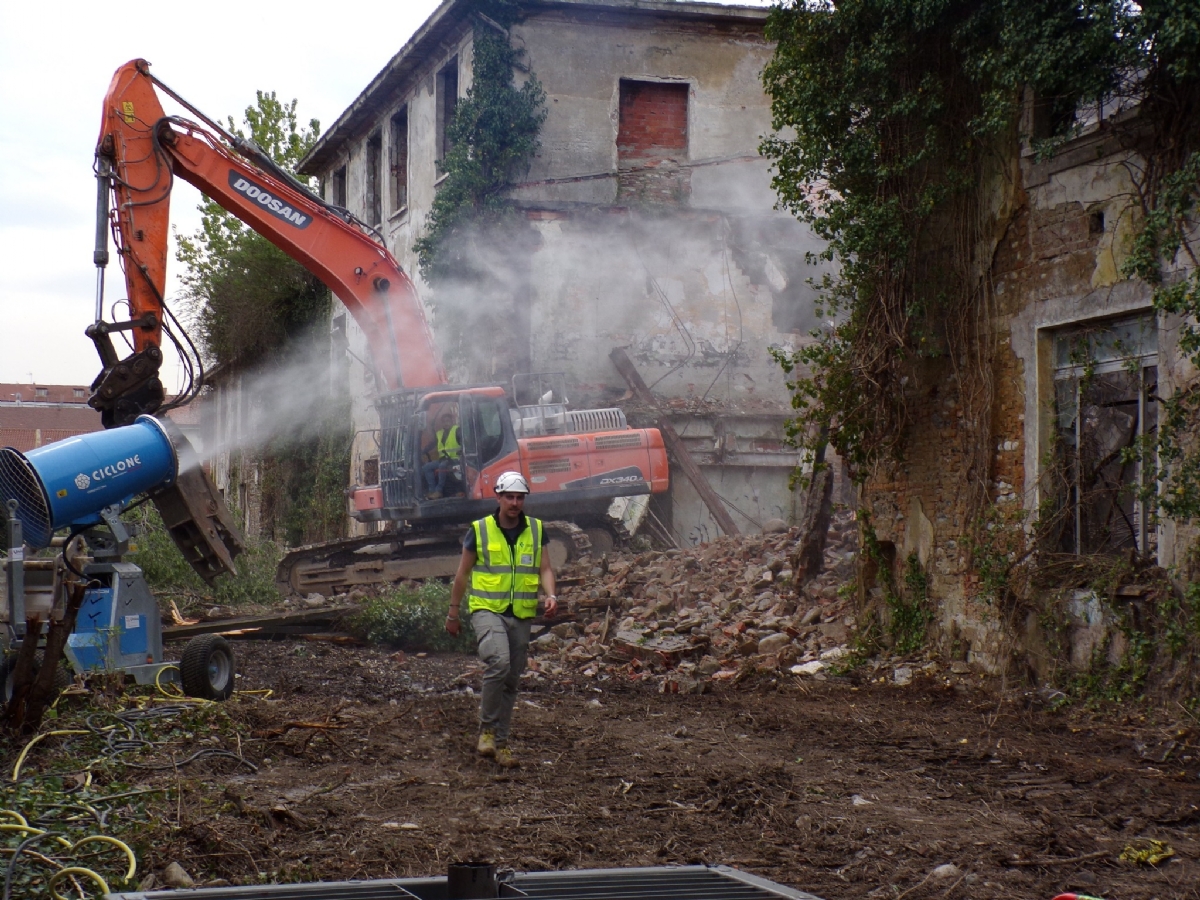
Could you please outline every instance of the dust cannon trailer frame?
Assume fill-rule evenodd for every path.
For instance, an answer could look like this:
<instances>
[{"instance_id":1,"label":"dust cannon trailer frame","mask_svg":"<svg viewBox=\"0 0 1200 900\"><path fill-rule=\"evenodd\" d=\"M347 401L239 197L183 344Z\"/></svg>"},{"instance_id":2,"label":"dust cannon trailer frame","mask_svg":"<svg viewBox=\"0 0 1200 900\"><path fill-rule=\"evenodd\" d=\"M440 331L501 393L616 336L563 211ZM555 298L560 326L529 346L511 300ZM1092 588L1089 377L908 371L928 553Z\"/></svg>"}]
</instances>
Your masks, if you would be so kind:
<instances>
[{"instance_id":1,"label":"dust cannon trailer frame","mask_svg":"<svg viewBox=\"0 0 1200 900\"><path fill-rule=\"evenodd\" d=\"M0 498L7 513L8 632L5 643L10 647L41 638L41 633L29 634L25 550L50 547L55 531L68 528L89 542L96 560L82 570L89 583L65 652L75 672L125 672L142 684L182 679L185 692L208 699L225 699L233 691L234 667L232 651L224 640L208 634L189 642L179 665L164 661L159 607L139 568L120 559L128 547L128 533L119 519L120 511L142 493L153 499L178 546L199 574L211 580L220 571L233 571L229 547L240 549L240 537L222 515L223 509L185 439L169 421L142 415L130 425L69 438L23 454L11 448L0 449ZM48 621L61 588L55 571L50 583L35 593L46 601L37 622ZM12 661L6 652L2 660L4 700L11 694Z\"/></svg>"}]
</instances>

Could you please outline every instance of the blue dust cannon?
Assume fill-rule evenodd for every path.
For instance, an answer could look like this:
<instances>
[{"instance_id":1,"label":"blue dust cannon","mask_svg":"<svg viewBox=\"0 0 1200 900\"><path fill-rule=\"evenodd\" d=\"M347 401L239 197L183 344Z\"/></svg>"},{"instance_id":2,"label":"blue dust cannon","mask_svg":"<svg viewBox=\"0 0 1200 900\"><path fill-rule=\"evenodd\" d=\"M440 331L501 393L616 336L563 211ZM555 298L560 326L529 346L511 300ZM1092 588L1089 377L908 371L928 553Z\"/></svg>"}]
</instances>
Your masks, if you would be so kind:
<instances>
[{"instance_id":1,"label":"blue dust cannon","mask_svg":"<svg viewBox=\"0 0 1200 900\"><path fill-rule=\"evenodd\" d=\"M161 423L143 414L131 425L68 438L22 454L13 448L0 448L0 500L18 500L17 517L22 524L25 542L37 550L48 546L55 531L68 526L98 524L101 509L125 502L142 493L172 484L178 472L178 459L171 440Z\"/></svg>"}]
</instances>

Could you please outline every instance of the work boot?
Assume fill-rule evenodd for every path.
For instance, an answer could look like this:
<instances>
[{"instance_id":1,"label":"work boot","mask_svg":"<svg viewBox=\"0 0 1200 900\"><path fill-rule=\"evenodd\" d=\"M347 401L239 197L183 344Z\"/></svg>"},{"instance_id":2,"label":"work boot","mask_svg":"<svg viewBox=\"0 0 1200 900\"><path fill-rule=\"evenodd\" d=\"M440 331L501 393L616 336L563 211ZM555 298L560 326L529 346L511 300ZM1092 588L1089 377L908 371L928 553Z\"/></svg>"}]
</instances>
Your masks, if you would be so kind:
<instances>
[{"instance_id":1,"label":"work boot","mask_svg":"<svg viewBox=\"0 0 1200 900\"><path fill-rule=\"evenodd\" d=\"M442 492L434 490L436 491L429 492L426 496L426 500L435 500L443 498Z\"/></svg>"},{"instance_id":2,"label":"work boot","mask_svg":"<svg viewBox=\"0 0 1200 900\"><path fill-rule=\"evenodd\" d=\"M510 749L506 746L499 746L495 748L495 760L501 767L510 769L519 767L519 763Z\"/></svg>"},{"instance_id":3,"label":"work boot","mask_svg":"<svg viewBox=\"0 0 1200 900\"><path fill-rule=\"evenodd\" d=\"M494 733L491 731L486 730L480 733L477 745L477 751L480 755L490 758L497 756L497 750Z\"/></svg>"}]
</instances>

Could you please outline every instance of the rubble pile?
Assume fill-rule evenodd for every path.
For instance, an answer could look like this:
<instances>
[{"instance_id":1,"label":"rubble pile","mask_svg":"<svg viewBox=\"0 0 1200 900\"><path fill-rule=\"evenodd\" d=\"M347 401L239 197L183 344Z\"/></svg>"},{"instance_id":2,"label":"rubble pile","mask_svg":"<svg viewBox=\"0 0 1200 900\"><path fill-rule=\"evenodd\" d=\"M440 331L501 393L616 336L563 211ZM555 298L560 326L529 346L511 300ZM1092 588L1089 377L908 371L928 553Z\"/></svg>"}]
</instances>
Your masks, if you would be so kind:
<instances>
[{"instance_id":1,"label":"rubble pile","mask_svg":"<svg viewBox=\"0 0 1200 900\"><path fill-rule=\"evenodd\" d=\"M702 693L711 681L743 677L747 673L783 672L816 677L850 653L847 646L856 628L849 591L857 552L857 527L851 513L839 513L831 524L821 575L797 591L789 558L799 537L798 529L730 538L680 550L611 554L598 561L588 558L560 573L560 596L573 620L552 625L535 637L531 650L531 669L548 677L573 673L602 680L614 677L656 680L664 692Z\"/></svg>"}]
</instances>

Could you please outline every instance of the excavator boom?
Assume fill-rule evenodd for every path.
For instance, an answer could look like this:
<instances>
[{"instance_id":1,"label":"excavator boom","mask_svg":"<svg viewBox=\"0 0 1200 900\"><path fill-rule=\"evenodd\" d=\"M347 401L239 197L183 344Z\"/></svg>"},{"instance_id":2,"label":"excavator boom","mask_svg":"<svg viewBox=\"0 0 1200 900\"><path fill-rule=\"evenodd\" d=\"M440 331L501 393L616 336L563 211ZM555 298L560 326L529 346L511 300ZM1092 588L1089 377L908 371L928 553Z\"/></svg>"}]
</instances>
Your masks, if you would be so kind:
<instances>
[{"instance_id":1,"label":"excavator boom","mask_svg":"<svg viewBox=\"0 0 1200 900\"><path fill-rule=\"evenodd\" d=\"M391 389L431 386L447 381L432 334L412 283L389 252L362 229L346 211L330 206L270 163L252 144L229 134L209 119L207 129L184 119L165 116L157 90L184 101L150 75L148 62L134 59L117 70L105 98L101 134L97 149L98 173L111 181L116 206L111 218L125 272L131 321L106 330L131 329L136 353L154 355L161 343L172 179L177 176L190 183L319 277L348 308L365 332L382 384ZM122 384L116 384L110 397L97 390L94 404L102 408L120 397ZM104 360L106 369L116 368L115 354ZM257 154L265 165L255 165L247 157ZM131 370L142 356L125 366ZM141 408L134 415L154 410Z\"/></svg>"}]
</instances>

